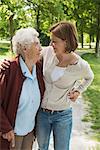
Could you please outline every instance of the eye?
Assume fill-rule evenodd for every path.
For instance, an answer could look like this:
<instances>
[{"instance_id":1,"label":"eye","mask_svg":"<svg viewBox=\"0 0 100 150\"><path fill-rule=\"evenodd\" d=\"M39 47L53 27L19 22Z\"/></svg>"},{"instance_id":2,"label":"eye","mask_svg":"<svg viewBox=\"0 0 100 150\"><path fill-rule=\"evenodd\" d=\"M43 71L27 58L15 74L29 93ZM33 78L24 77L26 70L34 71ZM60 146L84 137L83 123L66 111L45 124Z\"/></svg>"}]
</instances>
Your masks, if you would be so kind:
<instances>
[{"instance_id":1,"label":"eye","mask_svg":"<svg viewBox=\"0 0 100 150\"><path fill-rule=\"evenodd\" d=\"M57 42L53 40L52 43L56 43Z\"/></svg>"},{"instance_id":2,"label":"eye","mask_svg":"<svg viewBox=\"0 0 100 150\"><path fill-rule=\"evenodd\" d=\"M35 42L36 47L38 45L40 45L40 42Z\"/></svg>"},{"instance_id":3,"label":"eye","mask_svg":"<svg viewBox=\"0 0 100 150\"><path fill-rule=\"evenodd\" d=\"M36 45L38 45L38 42L36 42Z\"/></svg>"}]
</instances>

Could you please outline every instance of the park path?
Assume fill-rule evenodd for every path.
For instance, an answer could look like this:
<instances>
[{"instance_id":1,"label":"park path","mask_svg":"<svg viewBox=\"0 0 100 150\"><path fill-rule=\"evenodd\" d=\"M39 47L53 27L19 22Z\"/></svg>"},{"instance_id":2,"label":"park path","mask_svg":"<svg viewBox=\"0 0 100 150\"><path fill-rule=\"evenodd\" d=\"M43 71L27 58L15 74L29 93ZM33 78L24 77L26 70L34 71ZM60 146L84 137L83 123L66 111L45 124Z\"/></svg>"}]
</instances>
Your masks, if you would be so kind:
<instances>
[{"instance_id":1,"label":"park path","mask_svg":"<svg viewBox=\"0 0 100 150\"><path fill-rule=\"evenodd\" d=\"M90 123L83 122L82 119L86 113L86 112L85 108L87 107L85 103L84 105L84 100L82 96L81 95L76 103L71 103L73 110L73 123L72 136L70 145L70 147L71 145L70 150L100 150L100 143L95 141L91 140L90 136L91 134ZM54 150L53 147L53 142L52 133L51 135L49 149L50 150ZM33 148L33 150L38 150L37 145L37 144L35 141ZM89 134L86 134L87 133Z\"/></svg>"},{"instance_id":2,"label":"park path","mask_svg":"<svg viewBox=\"0 0 100 150\"><path fill-rule=\"evenodd\" d=\"M87 112L86 109L88 106L88 105L84 103L84 100L82 96L80 96L77 103L72 103L73 111L73 128L72 132L71 145L71 150L100 150L100 143L95 141L94 141L90 138L92 134L92 132L90 127L91 123L87 123L82 121L82 120L84 116ZM86 134L87 133L89 134Z\"/></svg>"}]
</instances>

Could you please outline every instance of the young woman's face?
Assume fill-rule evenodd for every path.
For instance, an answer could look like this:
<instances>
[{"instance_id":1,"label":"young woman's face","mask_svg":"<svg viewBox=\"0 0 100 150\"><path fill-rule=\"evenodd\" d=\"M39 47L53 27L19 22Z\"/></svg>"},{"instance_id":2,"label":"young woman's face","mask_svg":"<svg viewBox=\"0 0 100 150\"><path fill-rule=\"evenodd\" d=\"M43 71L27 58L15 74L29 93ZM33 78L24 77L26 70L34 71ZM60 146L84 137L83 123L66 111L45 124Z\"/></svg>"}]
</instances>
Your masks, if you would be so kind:
<instances>
[{"instance_id":1,"label":"young woman's face","mask_svg":"<svg viewBox=\"0 0 100 150\"><path fill-rule=\"evenodd\" d=\"M66 43L65 41L57 37L53 34L51 32L51 43L50 43L53 47L56 54L61 54L65 53L65 49Z\"/></svg>"}]
</instances>

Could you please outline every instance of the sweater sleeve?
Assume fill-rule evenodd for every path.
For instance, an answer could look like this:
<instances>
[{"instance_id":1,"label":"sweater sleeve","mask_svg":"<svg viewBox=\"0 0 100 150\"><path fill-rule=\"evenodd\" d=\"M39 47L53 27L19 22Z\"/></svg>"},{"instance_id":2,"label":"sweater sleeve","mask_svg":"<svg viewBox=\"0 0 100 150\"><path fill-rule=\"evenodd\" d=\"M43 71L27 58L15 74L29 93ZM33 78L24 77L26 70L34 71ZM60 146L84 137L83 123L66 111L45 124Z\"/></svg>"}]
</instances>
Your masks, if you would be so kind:
<instances>
[{"instance_id":1,"label":"sweater sleeve","mask_svg":"<svg viewBox=\"0 0 100 150\"><path fill-rule=\"evenodd\" d=\"M7 117L3 108L4 101L4 97L6 89L7 81L6 75L5 72L7 71L1 71L0 74L0 132L5 133L10 131L11 129L12 131L12 127Z\"/></svg>"},{"instance_id":2,"label":"sweater sleeve","mask_svg":"<svg viewBox=\"0 0 100 150\"><path fill-rule=\"evenodd\" d=\"M42 50L40 52L40 56L43 58L46 52L47 47L42 47Z\"/></svg>"},{"instance_id":3,"label":"sweater sleeve","mask_svg":"<svg viewBox=\"0 0 100 150\"><path fill-rule=\"evenodd\" d=\"M89 87L92 82L94 77L93 71L91 69L89 64L87 63L89 62L83 61L81 68L82 74L81 78L83 79L79 82L79 83L77 87L74 89L80 92L81 93L85 91L88 87L88 85Z\"/></svg>"},{"instance_id":4,"label":"sweater sleeve","mask_svg":"<svg viewBox=\"0 0 100 150\"><path fill-rule=\"evenodd\" d=\"M43 57L44 59L45 55L47 55L49 50L50 54L53 50L53 47L51 46L45 46L47 47L42 47L41 53L41 57Z\"/></svg>"}]
</instances>

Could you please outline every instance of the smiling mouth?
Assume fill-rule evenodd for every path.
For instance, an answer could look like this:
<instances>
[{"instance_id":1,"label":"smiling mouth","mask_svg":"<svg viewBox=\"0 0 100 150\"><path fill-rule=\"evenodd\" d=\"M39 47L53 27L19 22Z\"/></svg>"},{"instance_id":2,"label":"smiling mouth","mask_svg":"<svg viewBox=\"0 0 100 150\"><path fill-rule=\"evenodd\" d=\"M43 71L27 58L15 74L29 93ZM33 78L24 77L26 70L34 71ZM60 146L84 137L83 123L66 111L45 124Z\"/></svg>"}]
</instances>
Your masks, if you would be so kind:
<instances>
[{"instance_id":1,"label":"smiling mouth","mask_svg":"<svg viewBox=\"0 0 100 150\"><path fill-rule=\"evenodd\" d=\"M54 47L54 52L56 52L56 49Z\"/></svg>"},{"instance_id":2,"label":"smiling mouth","mask_svg":"<svg viewBox=\"0 0 100 150\"><path fill-rule=\"evenodd\" d=\"M38 56L40 56L40 53L37 53Z\"/></svg>"}]
</instances>

